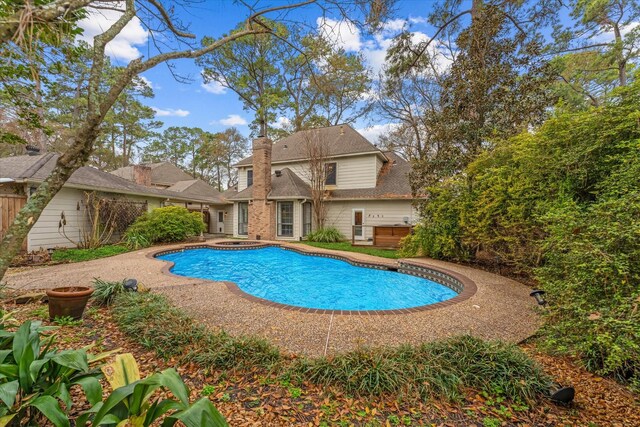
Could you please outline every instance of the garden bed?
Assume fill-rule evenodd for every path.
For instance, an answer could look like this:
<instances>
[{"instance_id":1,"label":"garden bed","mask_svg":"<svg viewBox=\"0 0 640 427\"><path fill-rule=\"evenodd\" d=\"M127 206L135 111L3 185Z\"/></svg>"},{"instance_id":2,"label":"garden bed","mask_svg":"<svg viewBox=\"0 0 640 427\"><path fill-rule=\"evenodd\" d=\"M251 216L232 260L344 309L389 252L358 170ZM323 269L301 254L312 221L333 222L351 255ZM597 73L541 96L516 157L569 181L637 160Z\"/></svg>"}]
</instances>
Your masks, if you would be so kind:
<instances>
[{"instance_id":1,"label":"garden bed","mask_svg":"<svg viewBox=\"0 0 640 427\"><path fill-rule=\"evenodd\" d=\"M192 399L207 395L233 426L258 425L422 425L482 426L517 425L544 426L567 425L635 425L640 423L640 411L635 396L615 382L595 376L577 367L571 359L553 357L538 353L531 344L521 347L559 381L577 386L576 404L569 408L558 407L543 399L527 404L518 404L479 390L465 389L459 399L451 400L442 397L425 400L385 393L377 396L350 394L339 387L315 385L308 381L298 383L293 379L265 369L257 362L252 366L240 367L252 342L235 339L230 340L235 344L231 353L229 345L212 346L210 354L219 356L218 364L230 359L231 354L235 355L236 369L203 368L201 361L186 362L184 356L191 350L187 344L182 348L183 352L166 353L164 359L148 346L159 347L147 340L149 334L126 335L118 326L111 309L90 308L82 323L65 323L59 330L59 343L66 348L76 348L93 343L95 352L121 348L121 352L133 352L144 375L172 366L176 368L190 386ZM19 306L4 304L6 310L19 310L14 314L19 320L40 319L48 325L46 305L34 304ZM180 332L167 330L165 337L175 339L170 335ZM295 362L296 357L285 355L288 363ZM113 310L123 310L122 305Z\"/></svg>"}]
</instances>

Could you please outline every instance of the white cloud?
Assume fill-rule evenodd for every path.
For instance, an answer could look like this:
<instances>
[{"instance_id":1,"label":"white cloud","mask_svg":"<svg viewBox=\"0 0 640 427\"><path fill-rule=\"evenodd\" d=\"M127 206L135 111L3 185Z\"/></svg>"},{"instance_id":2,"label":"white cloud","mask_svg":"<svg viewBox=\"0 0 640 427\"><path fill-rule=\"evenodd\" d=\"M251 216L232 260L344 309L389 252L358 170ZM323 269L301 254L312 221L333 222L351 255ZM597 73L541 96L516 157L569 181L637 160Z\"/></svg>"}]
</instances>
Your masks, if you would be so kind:
<instances>
[{"instance_id":1,"label":"white cloud","mask_svg":"<svg viewBox=\"0 0 640 427\"><path fill-rule=\"evenodd\" d=\"M323 17L319 17L316 21L320 34L332 43L348 52L358 52L362 47L361 35L360 30L351 23L343 20L339 21Z\"/></svg>"},{"instance_id":2,"label":"white cloud","mask_svg":"<svg viewBox=\"0 0 640 427\"><path fill-rule=\"evenodd\" d=\"M291 125L291 122L287 117L281 116L276 119L276 121L272 126L275 128L279 129L283 129Z\"/></svg>"},{"instance_id":3,"label":"white cloud","mask_svg":"<svg viewBox=\"0 0 640 427\"><path fill-rule=\"evenodd\" d=\"M243 126L248 124L247 120L237 114L230 114L224 119L219 120L219 123L226 126Z\"/></svg>"},{"instance_id":4,"label":"white cloud","mask_svg":"<svg viewBox=\"0 0 640 427\"><path fill-rule=\"evenodd\" d=\"M429 22L427 17L415 16L417 17L409 17L408 19L409 23L414 24L428 24Z\"/></svg>"},{"instance_id":5,"label":"white cloud","mask_svg":"<svg viewBox=\"0 0 640 427\"><path fill-rule=\"evenodd\" d=\"M221 94L225 94L227 89L227 88L223 86L220 82L214 80L207 83L201 83L201 86L206 92L218 95Z\"/></svg>"},{"instance_id":6,"label":"white cloud","mask_svg":"<svg viewBox=\"0 0 640 427\"><path fill-rule=\"evenodd\" d=\"M384 22L382 26L382 30L385 32L397 32L403 30L407 23L407 21L403 19L396 19Z\"/></svg>"},{"instance_id":7,"label":"white cloud","mask_svg":"<svg viewBox=\"0 0 640 427\"><path fill-rule=\"evenodd\" d=\"M355 129L373 144L378 144L380 136L390 131L399 126L397 123L388 123L384 124L378 124L371 126L363 128Z\"/></svg>"},{"instance_id":8,"label":"white cloud","mask_svg":"<svg viewBox=\"0 0 640 427\"><path fill-rule=\"evenodd\" d=\"M406 29L409 24L427 24L427 18L419 17L412 17L407 20L397 19L387 21L382 25L382 29L371 38L363 40L359 29L347 21L339 21L328 18L320 17L316 20L318 31L334 45L348 52L360 52L372 74L372 78L377 78L385 65L387 53L393 42L393 38ZM411 35L411 41L415 44L429 40L429 36L423 32L413 31ZM439 61L445 66L449 63L438 51L437 43L433 43L429 48L430 53L440 55Z\"/></svg>"},{"instance_id":9,"label":"white cloud","mask_svg":"<svg viewBox=\"0 0 640 427\"><path fill-rule=\"evenodd\" d=\"M185 110L181 109L172 109L170 108L166 109L162 109L155 107L151 107L155 112L157 117L185 117L189 115L190 111Z\"/></svg>"},{"instance_id":10,"label":"white cloud","mask_svg":"<svg viewBox=\"0 0 640 427\"><path fill-rule=\"evenodd\" d=\"M107 44L105 51L107 55L113 58L128 61L138 58L143 54L135 47L146 44L149 36L148 32L142 25L138 18L134 17L111 42ZM77 38L92 44L94 36L101 34L113 25L123 13L115 10L89 10L88 15L83 19L79 21L79 25L85 32ZM116 3L113 7L119 7Z\"/></svg>"},{"instance_id":11,"label":"white cloud","mask_svg":"<svg viewBox=\"0 0 640 427\"><path fill-rule=\"evenodd\" d=\"M594 38L596 41L603 42L613 42L615 39L615 35L613 30L609 31L601 34ZM621 28L621 33L622 37L624 37L640 25L640 21L634 21Z\"/></svg>"}]
</instances>

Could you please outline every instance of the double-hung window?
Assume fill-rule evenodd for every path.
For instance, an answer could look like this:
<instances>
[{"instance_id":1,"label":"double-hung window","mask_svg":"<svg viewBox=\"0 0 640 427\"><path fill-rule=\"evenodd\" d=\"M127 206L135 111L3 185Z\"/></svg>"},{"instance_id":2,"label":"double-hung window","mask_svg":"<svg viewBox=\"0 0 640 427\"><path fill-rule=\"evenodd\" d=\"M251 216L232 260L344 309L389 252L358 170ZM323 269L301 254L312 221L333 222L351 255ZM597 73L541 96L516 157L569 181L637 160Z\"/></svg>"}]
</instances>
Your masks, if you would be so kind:
<instances>
[{"instance_id":1,"label":"double-hung window","mask_svg":"<svg viewBox=\"0 0 640 427\"><path fill-rule=\"evenodd\" d=\"M302 236L304 237L311 232L312 224L312 206L310 202L306 202L302 204L303 216L302 214L303 220L303 225Z\"/></svg>"},{"instance_id":2,"label":"double-hung window","mask_svg":"<svg viewBox=\"0 0 640 427\"><path fill-rule=\"evenodd\" d=\"M277 233L279 237L293 237L293 222L294 218L293 207L293 201L287 201L285 202L278 202L277 207Z\"/></svg>"},{"instance_id":3,"label":"double-hung window","mask_svg":"<svg viewBox=\"0 0 640 427\"><path fill-rule=\"evenodd\" d=\"M336 185L337 179L337 163L333 162L331 163L326 163L325 166L325 185Z\"/></svg>"},{"instance_id":4,"label":"double-hung window","mask_svg":"<svg viewBox=\"0 0 640 427\"><path fill-rule=\"evenodd\" d=\"M252 169L248 169L247 172L247 187L252 186L253 182L253 171Z\"/></svg>"},{"instance_id":5,"label":"double-hung window","mask_svg":"<svg viewBox=\"0 0 640 427\"><path fill-rule=\"evenodd\" d=\"M238 235L248 235L248 202L238 202Z\"/></svg>"}]
</instances>

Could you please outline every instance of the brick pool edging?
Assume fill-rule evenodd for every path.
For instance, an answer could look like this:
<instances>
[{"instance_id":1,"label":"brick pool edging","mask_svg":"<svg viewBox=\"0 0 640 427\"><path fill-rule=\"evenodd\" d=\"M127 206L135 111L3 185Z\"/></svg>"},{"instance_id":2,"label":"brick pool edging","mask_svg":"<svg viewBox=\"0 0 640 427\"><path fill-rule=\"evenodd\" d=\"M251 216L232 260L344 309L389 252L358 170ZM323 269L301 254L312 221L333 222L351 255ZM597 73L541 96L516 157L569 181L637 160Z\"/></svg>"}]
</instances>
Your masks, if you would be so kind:
<instances>
[{"instance_id":1,"label":"brick pool edging","mask_svg":"<svg viewBox=\"0 0 640 427\"><path fill-rule=\"evenodd\" d=\"M209 244L192 244L170 249L160 250L146 254L147 258L157 259L157 256L194 249L239 250L272 247L276 247L306 255L318 256L340 260L355 266L383 270L389 270L420 277L430 280L456 291L458 295L445 301L427 305L402 309L378 310L343 310L317 309L288 305L253 296L243 291L236 283L228 281L215 281L197 278L205 282L218 283L224 283L230 292L247 300L271 307L306 313L321 314L350 315L395 315L413 313L447 307L466 300L475 294L477 290L477 285L473 280L459 273L439 267L436 268L419 263L402 260L387 263L383 262L377 263L356 260L346 256L330 253L304 250L284 244L255 242L255 243L230 244L226 242ZM180 278L189 277L173 274L171 270L175 263L167 260L159 260L164 262L161 273Z\"/></svg>"}]
</instances>

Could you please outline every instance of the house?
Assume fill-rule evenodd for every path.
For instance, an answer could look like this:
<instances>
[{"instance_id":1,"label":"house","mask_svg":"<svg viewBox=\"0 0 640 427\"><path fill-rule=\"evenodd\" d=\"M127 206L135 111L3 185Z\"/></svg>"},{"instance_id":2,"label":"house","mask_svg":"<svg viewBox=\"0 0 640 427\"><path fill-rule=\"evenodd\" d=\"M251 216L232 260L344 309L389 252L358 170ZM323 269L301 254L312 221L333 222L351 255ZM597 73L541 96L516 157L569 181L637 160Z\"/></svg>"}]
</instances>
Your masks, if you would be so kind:
<instances>
[{"instance_id":1,"label":"house","mask_svg":"<svg viewBox=\"0 0 640 427\"><path fill-rule=\"evenodd\" d=\"M273 143L262 136L253 142L253 154L237 163L238 175L237 192L224 194L233 204L233 236L255 239L300 240L312 230L312 186L317 189L317 167L319 150L324 170L322 188L326 208L325 225L335 227L351 240L363 243L374 243L377 231L394 233L394 227L401 229L404 236L416 219L416 212L412 205L412 194L408 178L410 166L404 159L391 152L380 150L349 125L340 125L298 132Z\"/></svg>"},{"instance_id":2,"label":"house","mask_svg":"<svg viewBox=\"0 0 640 427\"><path fill-rule=\"evenodd\" d=\"M185 184L173 190L159 186L143 185L91 167L81 167L75 172L45 208L29 233L24 248L29 251L59 247L73 247L82 240L85 232L89 226L86 206L87 194L95 193L112 205L121 206L123 214L140 213L169 204L177 204L202 209L214 206L231 206L218 195L213 195L203 191L199 183ZM52 171L59 155L51 153L37 155L28 155L0 158L0 239L12 222L18 212L38 186ZM146 183L151 179L143 170L136 170L142 183Z\"/></svg>"},{"instance_id":3,"label":"house","mask_svg":"<svg viewBox=\"0 0 640 427\"><path fill-rule=\"evenodd\" d=\"M182 203L187 209L203 213L203 218L209 234L232 235L232 204L219 191L200 179L196 179L173 164L168 162L155 163L126 166L115 170L112 174L144 186L149 187L168 190L174 193L178 193L187 198L192 198L198 202ZM172 202L166 204L180 204Z\"/></svg>"}]
</instances>

